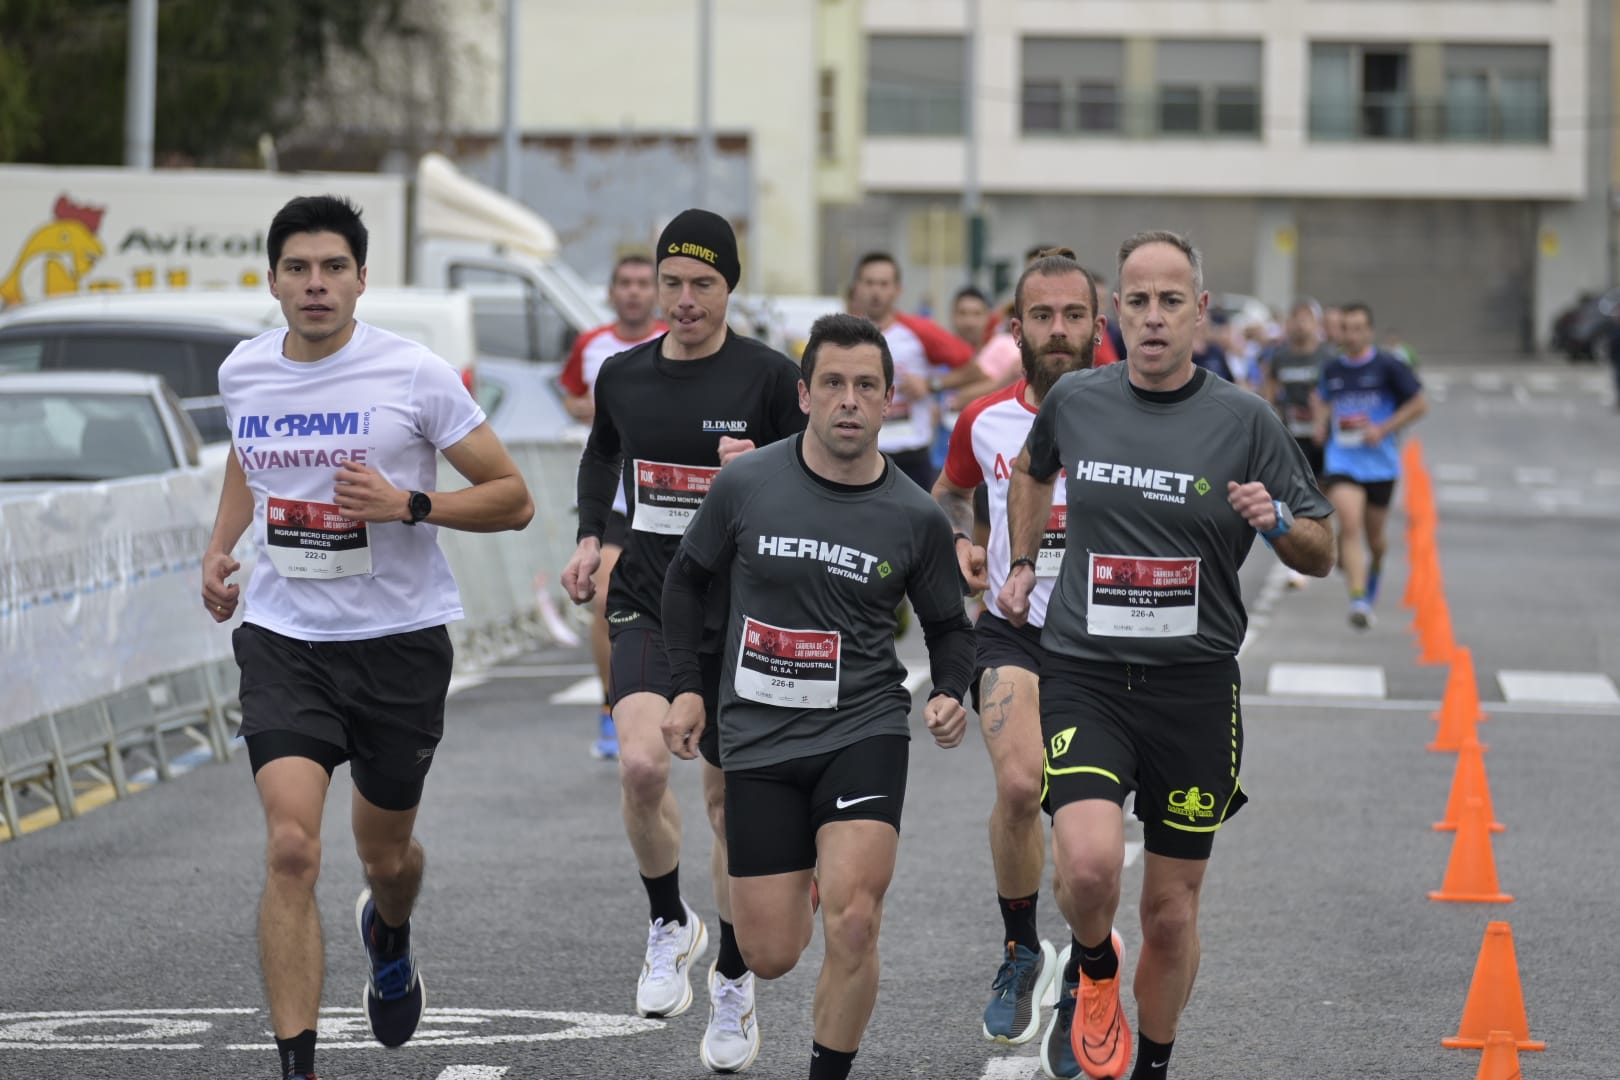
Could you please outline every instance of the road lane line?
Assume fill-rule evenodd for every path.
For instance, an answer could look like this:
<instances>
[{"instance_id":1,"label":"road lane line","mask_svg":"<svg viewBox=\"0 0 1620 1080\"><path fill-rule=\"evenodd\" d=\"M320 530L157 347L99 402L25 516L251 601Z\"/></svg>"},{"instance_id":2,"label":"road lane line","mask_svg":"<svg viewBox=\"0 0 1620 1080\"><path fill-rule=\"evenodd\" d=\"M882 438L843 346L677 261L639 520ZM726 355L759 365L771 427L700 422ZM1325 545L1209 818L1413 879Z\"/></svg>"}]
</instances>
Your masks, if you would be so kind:
<instances>
[{"instance_id":1,"label":"road lane line","mask_svg":"<svg viewBox=\"0 0 1620 1080\"><path fill-rule=\"evenodd\" d=\"M1539 704L1620 705L1620 695L1612 679L1601 673L1582 673L1500 670L1497 674L1498 682L1506 702Z\"/></svg>"},{"instance_id":2,"label":"road lane line","mask_svg":"<svg viewBox=\"0 0 1620 1080\"><path fill-rule=\"evenodd\" d=\"M1311 664L1278 662L1272 664L1268 673L1267 694L1274 696L1325 696L1339 698L1362 698L1381 699L1387 696L1384 669L1380 666L1337 664Z\"/></svg>"},{"instance_id":3,"label":"road lane line","mask_svg":"<svg viewBox=\"0 0 1620 1080\"><path fill-rule=\"evenodd\" d=\"M1040 1059L1036 1056L994 1058L988 1061L979 1080L1027 1080L1040 1075Z\"/></svg>"},{"instance_id":4,"label":"road lane line","mask_svg":"<svg viewBox=\"0 0 1620 1080\"><path fill-rule=\"evenodd\" d=\"M447 1067L436 1080L500 1080L508 1071L508 1067L498 1066L466 1065L456 1065Z\"/></svg>"}]
</instances>

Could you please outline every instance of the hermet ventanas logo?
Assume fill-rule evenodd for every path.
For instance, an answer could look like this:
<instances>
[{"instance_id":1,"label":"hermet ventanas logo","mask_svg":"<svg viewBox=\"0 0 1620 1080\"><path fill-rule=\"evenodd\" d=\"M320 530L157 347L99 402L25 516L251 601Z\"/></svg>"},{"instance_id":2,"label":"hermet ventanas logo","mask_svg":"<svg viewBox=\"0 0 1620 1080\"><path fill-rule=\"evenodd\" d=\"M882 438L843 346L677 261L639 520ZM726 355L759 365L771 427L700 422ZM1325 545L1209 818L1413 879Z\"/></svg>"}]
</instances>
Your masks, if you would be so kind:
<instances>
[{"instance_id":1,"label":"hermet ventanas logo","mask_svg":"<svg viewBox=\"0 0 1620 1080\"><path fill-rule=\"evenodd\" d=\"M1185 504L1188 488L1200 496L1207 495L1213 486L1206 478L1200 477L1195 480L1192 474L1159 469L1137 467L1125 464L1081 459L1077 462L1071 475L1072 480L1138 488L1146 500Z\"/></svg>"},{"instance_id":2,"label":"hermet ventanas logo","mask_svg":"<svg viewBox=\"0 0 1620 1080\"><path fill-rule=\"evenodd\" d=\"M870 575L875 571L880 578L886 578L894 572L888 561L847 546L811 538L761 535L758 539L758 554L784 558L798 558L815 560L826 564L827 573L865 583L870 582Z\"/></svg>"}]
</instances>

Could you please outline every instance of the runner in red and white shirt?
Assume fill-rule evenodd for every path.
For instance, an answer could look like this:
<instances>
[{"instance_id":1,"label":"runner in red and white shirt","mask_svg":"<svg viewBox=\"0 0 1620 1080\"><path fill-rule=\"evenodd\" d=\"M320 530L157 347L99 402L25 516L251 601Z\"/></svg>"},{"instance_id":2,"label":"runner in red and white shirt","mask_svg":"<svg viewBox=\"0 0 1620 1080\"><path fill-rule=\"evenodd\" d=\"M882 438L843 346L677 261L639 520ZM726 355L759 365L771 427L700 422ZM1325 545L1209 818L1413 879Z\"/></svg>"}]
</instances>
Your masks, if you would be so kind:
<instances>
[{"instance_id":1,"label":"runner in red and white shirt","mask_svg":"<svg viewBox=\"0 0 1620 1080\"><path fill-rule=\"evenodd\" d=\"M1010 557L1007 502L1012 463L1022 449L1044 396L1063 375L1092 365L1097 339L1103 337L1105 319L1099 315L1095 282L1066 248L1032 261L1017 284L1009 327L1019 345L1025 377L968 405L953 430L944 467L932 493L953 524L959 566L972 591L985 591L986 608L976 622L977 668L973 694L997 783L990 830L993 863L1004 926L999 971L984 1012L983 1035L989 1040L1019 1044L1034 1038L1040 1027L1040 1004L1048 987L1061 977L1063 992L1042 1048L1043 1067L1048 1076L1079 1076L1069 1043L1079 977L1077 947L1066 948L1061 959L1037 932L1036 905L1045 867L1040 814L1045 766L1038 691L1043 652L1040 637L1046 606L1066 552L1065 490L1054 484L1053 505L1036 568L1038 583L1031 597L1029 622L1015 628L998 609L995 598L1007 576ZM973 542L973 492L982 482L988 489L991 530L988 551Z\"/></svg>"},{"instance_id":2,"label":"runner in red and white shirt","mask_svg":"<svg viewBox=\"0 0 1620 1080\"><path fill-rule=\"evenodd\" d=\"M610 277L609 302L616 314L616 321L578 335L558 379L564 394L564 405L572 418L589 426L595 415L594 389L601 367L610 358L668 331L667 325L655 316L654 263L647 255L633 254L620 257ZM619 752L609 704L611 646L606 619L606 599L609 576L622 551L628 526L623 486L616 490L601 548L601 564L596 576L591 639L593 658L604 692L604 703L591 753L600 759L614 759Z\"/></svg>"},{"instance_id":3,"label":"runner in red and white shirt","mask_svg":"<svg viewBox=\"0 0 1620 1080\"><path fill-rule=\"evenodd\" d=\"M900 289L900 269L892 257L883 253L868 253L858 262L852 292L852 308L882 329L893 357L896 390L879 435L879 447L907 475L925 489L931 488L935 473L930 452L938 422L937 405L933 396L938 387L930 382L932 367L962 368L973 360L973 347L931 320L898 312L895 307Z\"/></svg>"}]
</instances>

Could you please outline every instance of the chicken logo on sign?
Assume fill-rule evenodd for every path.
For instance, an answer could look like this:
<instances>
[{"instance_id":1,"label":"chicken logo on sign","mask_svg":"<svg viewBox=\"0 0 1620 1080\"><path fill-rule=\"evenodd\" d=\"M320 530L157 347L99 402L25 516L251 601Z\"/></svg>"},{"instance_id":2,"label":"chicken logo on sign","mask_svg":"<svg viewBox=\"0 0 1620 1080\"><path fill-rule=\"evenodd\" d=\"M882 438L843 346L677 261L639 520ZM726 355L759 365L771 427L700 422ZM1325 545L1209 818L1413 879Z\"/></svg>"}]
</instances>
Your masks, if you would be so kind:
<instances>
[{"instance_id":1,"label":"chicken logo on sign","mask_svg":"<svg viewBox=\"0 0 1620 1080\"><path fill-rule=\"evenodd\" d=\"M98 234L105 209L75 203L63 194L54 205L54 220L36 230L25 242L6 276L0 280L0 304L17 305L30 299L78 293L81 283L95 263L106 253Z\"/></svg>"}]
</instances>

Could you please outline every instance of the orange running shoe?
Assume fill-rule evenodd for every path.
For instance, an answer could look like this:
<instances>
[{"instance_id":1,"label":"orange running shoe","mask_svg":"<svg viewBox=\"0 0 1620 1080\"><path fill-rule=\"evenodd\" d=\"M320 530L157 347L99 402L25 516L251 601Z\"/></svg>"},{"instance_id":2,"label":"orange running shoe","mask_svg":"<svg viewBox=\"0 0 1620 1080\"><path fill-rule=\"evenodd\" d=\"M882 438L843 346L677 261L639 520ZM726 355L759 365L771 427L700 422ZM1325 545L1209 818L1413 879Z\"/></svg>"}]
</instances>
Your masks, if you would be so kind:
<instances>
[{"instance_id":1,"label":"orange running shoe","mask_svg":"<svg viewBox=\"0 0 1620 1080\"><path fill-rule=\"evenodd\" d=\"M1093 980L1081 973L1077 1014L1070 1033L1072 1050L1084 1074L1094 1080L1121 1080L1126 1074L1133 1046L1131 1032L1120 1002L1120 977L1123 973L1125 953L1122 939L1116 930L1111 933L1112 944L1119 962L1119 970L1113 979Z\"/></svg>"}]
</instances>

